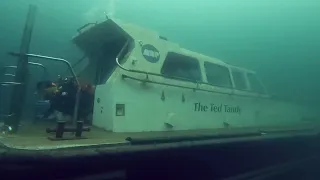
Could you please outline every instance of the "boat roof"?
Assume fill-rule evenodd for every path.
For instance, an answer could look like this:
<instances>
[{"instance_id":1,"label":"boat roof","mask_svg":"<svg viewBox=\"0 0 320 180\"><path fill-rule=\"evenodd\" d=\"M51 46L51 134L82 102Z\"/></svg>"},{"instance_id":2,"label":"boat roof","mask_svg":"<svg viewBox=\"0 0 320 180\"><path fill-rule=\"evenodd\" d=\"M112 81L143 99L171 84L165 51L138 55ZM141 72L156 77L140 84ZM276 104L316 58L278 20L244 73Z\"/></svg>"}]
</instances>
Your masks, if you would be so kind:
<instances>
[{"instance_id":1,"label":"boat roof","mask_svg":"<svg viewBox=\"0 0 320 180\"><path fill-rule=\"evenodd\" d=\"M162 36L159 32L152 29L146 28L136 24L132 23L125 22L119 19L111 18L100 23L96 23L96 25L107 23L110 23L112 27L116 27L111 29L114 31L115 30L137 41L142 41L147 39L148 41L152 40L156 41L160 41L164 42L162 43L168 51L195 58L200 62L209 62L220 65L230 68L236 69L244 72L251 73L255 73L254 71L241 67L229 64L217 58L213 57L197 52L181 47L179 43L168 40ZM100 37L103 38L110 38L110 36L108 37Z\"/></svg>"}]
</instances>

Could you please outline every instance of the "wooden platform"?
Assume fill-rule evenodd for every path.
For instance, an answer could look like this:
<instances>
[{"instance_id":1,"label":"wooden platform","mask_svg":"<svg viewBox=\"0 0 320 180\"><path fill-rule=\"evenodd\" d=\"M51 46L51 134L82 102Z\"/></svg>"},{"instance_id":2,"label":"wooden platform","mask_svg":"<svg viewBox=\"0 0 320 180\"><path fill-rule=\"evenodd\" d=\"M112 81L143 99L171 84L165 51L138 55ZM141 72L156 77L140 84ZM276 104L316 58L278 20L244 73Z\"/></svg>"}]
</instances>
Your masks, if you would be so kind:
<instances>
[{"instance_id":1,"label":"wooden platform","mask_svg":"<svg viewBox=\"0 0 320 180\"><path fill-rule=\"evenodd\" d=\"M261 136L257 137L250 136L250 138L262 138L263 134L274 135L293 135L306 133L307 134L311 133L315 134L319 132L315 126L308 124L290 127L276 127L254 128L220 129L181 131L157 132L124 133L117 133L105 131L95 127L91 127L91 132L83 132L83 136L87 138L85 139L54 141L47 138L50 136L54 136L54 134L47 134L45 130L48 127L53 127L56 125L52 123L40 123L34 124L26 122L22 124L17 134L9 135L0 135L0 143L3 147L24 150L49 150L65 148L85 147L100 146L110 147L119 146L127 146L131 143L125 139L130 136L133 139L142 139L165 138L174 138L181 137L188 138L206 136L213 136L220 137L214 139L221 141L227 135L233 135L234 139L244 134L252 133L261 134ZM74 136L70 133L65 133L65 136Z\"/></svg>"}]
</instances>

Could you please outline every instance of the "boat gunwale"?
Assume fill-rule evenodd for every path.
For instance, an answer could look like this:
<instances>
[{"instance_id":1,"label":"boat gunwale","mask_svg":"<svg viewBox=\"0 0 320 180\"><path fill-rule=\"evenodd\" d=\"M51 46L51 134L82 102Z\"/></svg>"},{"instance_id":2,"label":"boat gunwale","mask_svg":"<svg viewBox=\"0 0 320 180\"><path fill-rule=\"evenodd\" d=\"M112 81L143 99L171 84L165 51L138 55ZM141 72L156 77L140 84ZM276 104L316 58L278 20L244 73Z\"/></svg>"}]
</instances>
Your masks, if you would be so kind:
<instances>
[{"instance_id":1,"label":"boat gunwale","mask_svg":"<svg viewBox=\"0 0 320 180\"><path fill-rule=\"evenodd\" d=\"M178 142L158 143L139 144L135 145L128 142L126 143L102 144L75 146L70 145L69 147L59 148L50 148L44 149L32 148L21 148L7 145L0 141L0 158L14 158L23 156L27 158L29 157L33 159L35 155L37 159L48 158L61 158L79 156L85 156L107 155L111 155L131 153L154 151L160 151L173 149L186 148L197 148L207 146L211 147L215 147L232 144L241 143L263 142L275 140L276 141L293 139L296 140L300 138L314 138L320 141L319 136L320 132L315 130L307 129L303 129L301 130L297 130L267 131L261 132L261 135L257 136L247 136L227 138L214 138L205 140L185 141Z\"/></svg>"}]
</instances>

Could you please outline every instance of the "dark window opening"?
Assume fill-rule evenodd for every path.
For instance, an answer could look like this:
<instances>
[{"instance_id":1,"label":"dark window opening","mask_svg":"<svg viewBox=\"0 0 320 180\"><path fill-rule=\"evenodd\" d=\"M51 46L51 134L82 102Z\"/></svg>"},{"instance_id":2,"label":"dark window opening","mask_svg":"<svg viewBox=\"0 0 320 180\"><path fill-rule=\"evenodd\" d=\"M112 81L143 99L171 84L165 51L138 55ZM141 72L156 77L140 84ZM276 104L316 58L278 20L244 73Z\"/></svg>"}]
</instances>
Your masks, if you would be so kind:
<instances>
[{"instance_id":1,"label":"dark window opening","mask_svg":"<svg viewBox=\"0 0 320 180\"><path fill-rule=\"evenodd\" d=\"M236 89L243 90L248 90L248 88L246 82L245 74L242 72L236 70L232 70L232 74L235 86Z\"/></svg>"},{"instance_id":2,"label":"dark window opening","mask_svg":"<svg viewBox=\"0 0 320 180\"><path fill-rule=\"evenodd\" d=\"M173 78L183 79L192 81L201 82L202 80L200 66L198 60L195 58L175 53L171 52L169 52L166 57L162 68L161 71L162 74Z\"/></svg>"},{"instance_id":3,"label":"dark window opening","mask_svg":"<svg viewBox=\"0 0 320 180\"><path fill-rule=\"evenodd\" d=\"M264 94L265 92L264 88L261 83L258 79L255 74L249 73L248 75L247 73L248 80L250 84L251 90L258 93Z\"/></svg>"},{"instance_id":4,"label":"dark window opening","mask_svg":"<svg viewBox=\"0 0 320 180\"><path fill-rule=\"evenodd\" d=\"M80 34L73 39L73 41L85 54L89 61L87 65L84 66L78 74L84 79L92 84L98 85L105 84L112 74L117 67L116 58L120 52L123 48L130 37L127 33L122 30L119 26L112 21L105 21L94 26L89 29L84 33ZM123 57L119 57L119 62L122 63ZM126 51L125 49L122 51Z\"/></svg>"},{"instance_id":5,"label":"dark window opening","mask_svg":"<svg viewBox=\"0 0 320 180\"><path fill-rule=\"evenodd\" d=\"M119 64L123 65L128 59L129 56L131 51L135 48L135 46L133 42L134 41L128 40L127 41L125 45L122 49L118 57L118 60Z\"/></svg>"},{"instance_id":6,"label":"dark window opening","mask_svg":"<svg viewBox=\"0 0 320 180\"><path fill-rule=\"evenodd\" d=\"M123 37L117 39L111 43L105 43L101 49L100 54L96 56L98 62L97 66L96 77L96 84L104 84L109 78L117 66L116 62L116 58L119 53L124 46L127 40L127 38Z\"/></svg>"},{"instance_id":7,"label":"dark window opening","mask_svg":"<svg viewBox=\"0 0 320 180\"><path fill-rule=\"evenodd\" d=\"M167 41L168 39L167 38L163 36L159 36L160 39L165 40Z\"/></svg>"},{"instance_id":8,"label":"dark window opening","mask_svg":"<svg viewBox=\"0 0 320 180\"><path fill-rule=\"evenodd\" d=\"M207 62L205 62L204 65L206 73L206 75L208 83L216 86L227 87L232 87L232 85L229 70L228 68L223 66Z\"/></svg>"}]
</instances>

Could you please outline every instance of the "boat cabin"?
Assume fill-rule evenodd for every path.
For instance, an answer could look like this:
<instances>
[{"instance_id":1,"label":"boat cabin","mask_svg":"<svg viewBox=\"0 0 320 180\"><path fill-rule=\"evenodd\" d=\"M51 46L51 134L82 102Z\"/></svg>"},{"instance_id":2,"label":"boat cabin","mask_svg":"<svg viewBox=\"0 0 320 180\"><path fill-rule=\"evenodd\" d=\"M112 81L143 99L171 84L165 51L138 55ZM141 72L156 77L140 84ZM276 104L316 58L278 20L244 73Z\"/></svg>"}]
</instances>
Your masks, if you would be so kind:
<instances>
[{"instance_id":1,"label":"boat cabin","mask_svg":"<svg viewBox=\"0 0 320 180\"><path fill-rule=\"evenodd\" d=\"M212 129L246 127L277 126L300 123L302 118L309 117L313 118L318 117L307 109L294 106L287 103L273 101L268 94L266 89L257 76L255 72L228 64L218 59L214 58L182 48L177 43L171 42L154 31L132 24L125 23L118 20L109 19L104 22L86 26L79 30L79 34L73 38L73 41L82 52L87 56L88 64L78 72L79 77L87 80L96 85L93 119L93 125L114 132L172 131L177 130Z\"/></svg>"}]
</instances>

